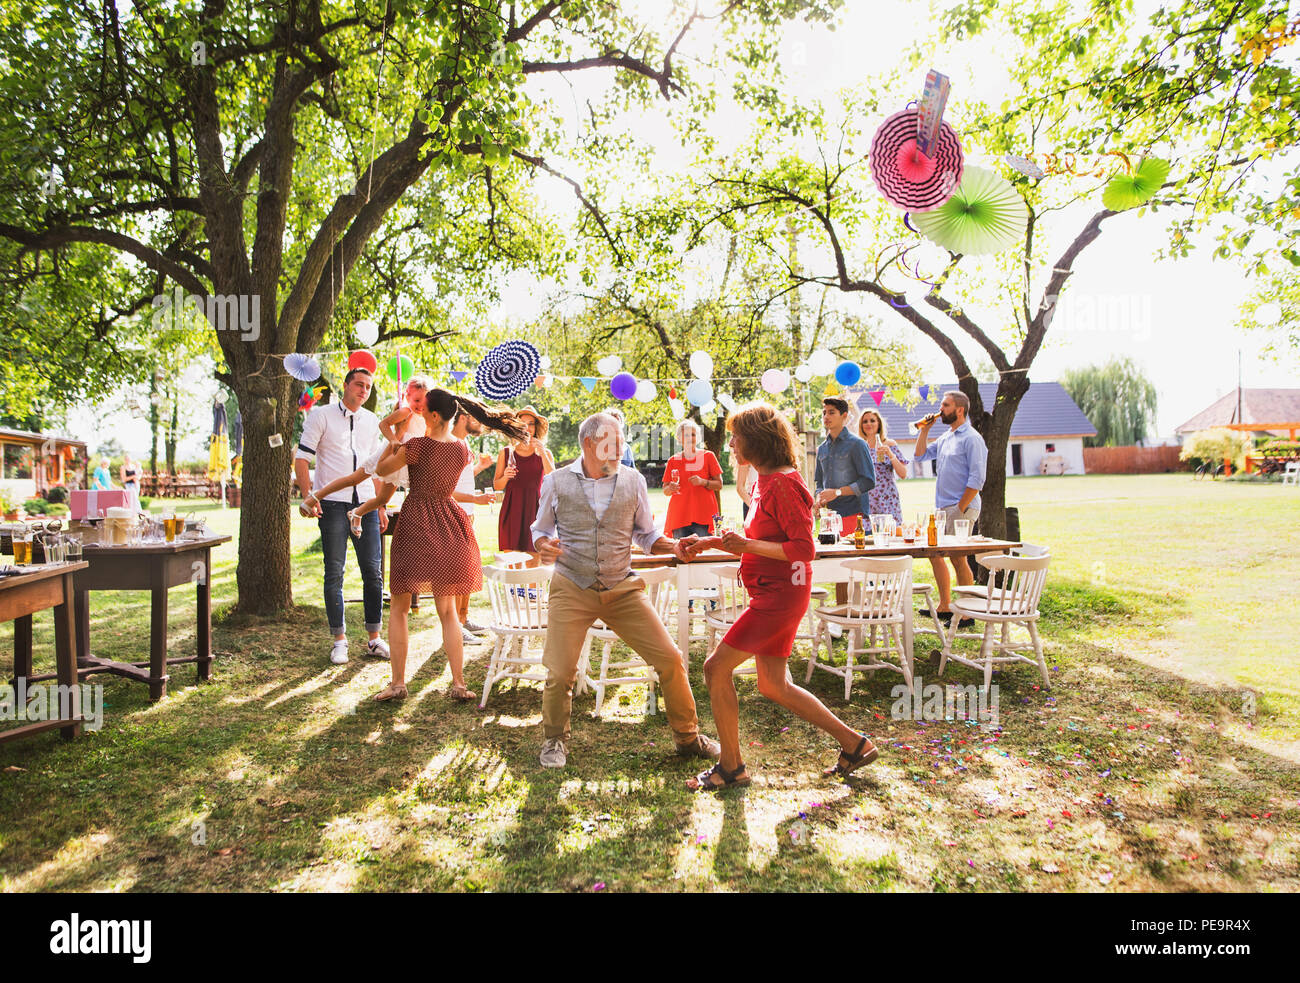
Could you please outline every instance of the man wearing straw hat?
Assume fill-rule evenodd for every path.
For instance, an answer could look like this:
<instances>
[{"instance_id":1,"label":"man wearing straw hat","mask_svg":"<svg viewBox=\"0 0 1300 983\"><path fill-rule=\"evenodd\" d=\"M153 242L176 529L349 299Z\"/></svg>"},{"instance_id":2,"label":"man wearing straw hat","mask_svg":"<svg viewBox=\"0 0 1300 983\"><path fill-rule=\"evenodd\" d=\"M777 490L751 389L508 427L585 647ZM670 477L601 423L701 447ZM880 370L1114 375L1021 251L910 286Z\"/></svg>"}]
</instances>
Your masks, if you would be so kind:
<instances>
[{"instance_id":1,"label":"man wearing straw hat","mask_svg":"<svg viewBox=\"0 0 1300 983\"><path fill-rule=\"evenodd\" d=\"M539 760L544 767L562 767L567 763L572 691L588 629L600 619L653 668L659 678L669 722L679 755L717 759L721 751L718 742L700 733L685 662L647 597L644 581L633 575L630 562L633 542L647 553L674 554L683 561L680 544L666 537L654 521L644 477L621 464L623 439L618 420L606 413L597 413L582 421L578 434L582 453L571 465L555 470L543 481L537 517L530 532L543 562L556 567L550 583L548 623L543 659L548 674L543 695L544 741Z\"/></svg>"}]
</instances>

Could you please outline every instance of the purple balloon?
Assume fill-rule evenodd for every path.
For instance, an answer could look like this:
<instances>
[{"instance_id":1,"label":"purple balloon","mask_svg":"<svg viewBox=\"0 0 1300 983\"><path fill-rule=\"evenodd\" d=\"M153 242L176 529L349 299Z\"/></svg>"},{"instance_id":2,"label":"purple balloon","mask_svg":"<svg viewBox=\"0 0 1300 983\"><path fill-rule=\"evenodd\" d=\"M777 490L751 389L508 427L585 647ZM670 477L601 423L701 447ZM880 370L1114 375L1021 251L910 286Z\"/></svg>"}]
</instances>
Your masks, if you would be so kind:
<instances>
[{"instance_id":1,"label":"purple balloon","mask_svg":"<svg viewBox=\"0 0 1300 983\"><path fill-rule=\"evenodd\" d=\"M612 395L620 400L628 400L634 396L637 388L637 378L630 373L620 372L611 379L610 388Z\"/></svg>"}]
</instances>

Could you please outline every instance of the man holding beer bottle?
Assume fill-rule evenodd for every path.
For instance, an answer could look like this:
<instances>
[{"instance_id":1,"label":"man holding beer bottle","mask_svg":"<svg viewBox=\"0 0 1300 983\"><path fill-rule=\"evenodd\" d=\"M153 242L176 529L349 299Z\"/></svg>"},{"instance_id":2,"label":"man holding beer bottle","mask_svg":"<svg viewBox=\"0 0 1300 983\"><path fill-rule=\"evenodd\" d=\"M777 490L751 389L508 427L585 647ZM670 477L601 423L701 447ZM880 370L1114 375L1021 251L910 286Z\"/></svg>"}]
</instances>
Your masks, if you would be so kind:
<instances>
[{"instance_id":1,"label":"man holding beer bottle","mask_svg":"<svg viewBox=\"0 0 1300 983\"><path fill-rule=\"evenodd\" d=\"M938 533L952 535L957 518L977 520L981 506L979 492L985 482L987 450L984 440L968 421L969 398L960 391L945 392L937 418L951 428L931 444L927 443L929 431L937 416L931 414L915 425L918 431L914 453L914 461L936 460L935 508L945 512L945 523ZM940 596L939 617L945 624L951 621L951 578L942 558L930 558ZM973 584L973 576L965 556L952 556L951 561L959 585ZM973 619L962 619L959 628L973 624Z\"/></svg>"},{"instance_id":2,"label":"man holding beer bottle","mask_svg":"<svg viewBox=\"0 0 1300 983\"><path fill-rule=\"evenodd\" d=\"M849 420L847 400L836 397L825 397L823 401L823 422L828 438L818 447L814 479L817 506L830 508L841 516L845 534L851 534L858 519L862 516L867 494L875 485L875 467L870 446L847 427ZM847 602L847 584L836 583L837 605ZM839 626L831 625L831 634L840 638Z\"/></svg>"}]
</instances>

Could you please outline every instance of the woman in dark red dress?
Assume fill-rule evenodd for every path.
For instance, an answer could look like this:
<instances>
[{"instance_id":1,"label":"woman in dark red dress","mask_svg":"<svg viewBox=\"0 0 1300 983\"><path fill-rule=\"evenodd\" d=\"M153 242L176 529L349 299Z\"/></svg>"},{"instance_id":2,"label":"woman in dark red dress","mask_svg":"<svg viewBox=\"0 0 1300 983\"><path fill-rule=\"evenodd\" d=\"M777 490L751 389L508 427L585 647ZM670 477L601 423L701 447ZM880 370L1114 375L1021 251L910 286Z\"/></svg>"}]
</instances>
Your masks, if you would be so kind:
<instances>
[{"instance_id":1,"label":"woman in dark red dress","mask_svg":"<svg viewBox=\"0 0 1300 983\"><path fill-rule=\"evenodd\" d=\"M554 469L554 461L544 444L549 422L530 406L514 413L516 420L528 431L522 439L500 452L494 477L494 489L504 492L498 524L499 546L500 551L519 551L531 554L527 566L538 566L540 562L532 543L531 526L536 519L542 479Z\"/></svg>"},{"instance_id":2,"label":"woman in dark red dress","mask_svg":"<svg viewBox=\"0 0 1300 983\"><path fill-rule=\"evenodd\" d=\"M511 416L495 413L477 401L439 389L428 389L425 400L425 436L412 439L378 464L377 472L381 477L407 467L411 488L402 506L391 549L389 646L392 677L388 686L374 697L381 701L406 697L405 667L409 643L408 618L412 594L433 594L452 677L451 697L461 700L473 699L475 694L466 688L463 676L463 640L456 608L458 596L477 592L482 586L481 556L470 519L451 496L468 459L467 445L451 436L451 427L459 412L467 412L485 426L518 438L523 432Z\"/></svg>"},{"instance_id":3,"label":"woman in dark red dress","mask_svg":"<svg viewBox=\"0 0 1300 983\"><path fill-rule=\"evenodd\" d=\"M720 762L688 783L691 789L708 791L752 781L741 758L738 724L738 703L732 672L751 657L756 660L758 692L835 737L841 747L839 759L824 775L847 774L874 760L878 752L867 737L851 729L813 695L794 683L786 664L809 602L811 588L810 565L815 555L812 526L813 500L797 468L799 445L787 419L768 404L757 402L740 408L726 420L735 462L753 466L759 475L744 537L732 531L720 537L682 539L689 556L713 546L741 556L741 576L751 601L706 661L703 667L722 750Z\"/></svg>"}]
</instances>

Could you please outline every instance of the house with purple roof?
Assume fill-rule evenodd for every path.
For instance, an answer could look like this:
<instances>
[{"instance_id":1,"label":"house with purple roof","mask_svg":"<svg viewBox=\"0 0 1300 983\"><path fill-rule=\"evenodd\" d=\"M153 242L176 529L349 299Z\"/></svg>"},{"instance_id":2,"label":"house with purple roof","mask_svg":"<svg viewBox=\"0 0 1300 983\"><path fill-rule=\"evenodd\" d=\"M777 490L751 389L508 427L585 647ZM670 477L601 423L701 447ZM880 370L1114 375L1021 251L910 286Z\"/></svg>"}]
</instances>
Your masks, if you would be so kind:
<instances>
[{"instance_id":1,"label":"house with purple roof","mask_svg":"<svg viewBox=\"0 0 1300 983\"><path fill-rule=\"evenodd\" d=\"M1084 474L1083 439L1097 434L1095 428L1062 386L1056 382L1033 382L1019 405L1011 430L1006 467L1006 475ZM885 396L879 407L887 435L898 443L900 449L910 460L914 451L916 432L910 425L937 409L945 391L958 389L957 384L943 384L930 387L929 401L920 401L908 409ZM867 388L855 388L848 391L846 398L860 409L876 405ZM997 383L981 383L979 389L986 407L994 403ZM934 462L928 462L923 465L911 464L912 476L934 476ZM931 430L932 439L942 434L941 424Z\"/></svg>"}]
</instances>

